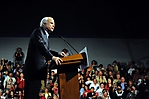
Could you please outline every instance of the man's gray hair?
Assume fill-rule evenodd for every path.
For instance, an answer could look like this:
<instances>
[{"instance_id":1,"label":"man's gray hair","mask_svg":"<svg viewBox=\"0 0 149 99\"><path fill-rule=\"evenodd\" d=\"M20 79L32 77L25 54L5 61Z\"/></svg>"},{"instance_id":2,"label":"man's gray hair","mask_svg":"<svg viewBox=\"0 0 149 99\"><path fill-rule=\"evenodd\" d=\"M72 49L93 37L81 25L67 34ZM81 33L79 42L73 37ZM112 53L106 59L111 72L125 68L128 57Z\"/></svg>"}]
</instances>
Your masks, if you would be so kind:
<instances>
[{"instance_id":1,"label":"man's gray hair","mask_svg":"<svg viewBox=\"0 0 149 99\"><path fill-rule=\"evenodd\" d=\"M40 22L40 27L42 27L44 23L48 23L49 18L50 19L54 19L51 17L44 17Z\"/></svg>"}]
</instances>

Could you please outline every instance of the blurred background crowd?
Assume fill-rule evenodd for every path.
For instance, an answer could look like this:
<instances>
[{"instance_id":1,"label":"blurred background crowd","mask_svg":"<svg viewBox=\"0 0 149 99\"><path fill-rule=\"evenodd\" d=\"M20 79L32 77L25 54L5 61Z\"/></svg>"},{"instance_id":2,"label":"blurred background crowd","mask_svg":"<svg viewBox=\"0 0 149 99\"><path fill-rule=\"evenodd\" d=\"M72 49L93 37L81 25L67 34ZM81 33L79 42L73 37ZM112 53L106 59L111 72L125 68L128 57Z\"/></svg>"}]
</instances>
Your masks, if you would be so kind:
<instances>
[{"instance_id":1,"label":"blurred background crowd","mask_svg":"<svg viewBox=\"0 0 149 99\"><path fill-rule=\"evenodd\" d=\"M92 60L91 65L87 68L78 72L78 78L80 86L80 99L149 99L149 61L148 61L145 63L143 63L139 61L138 62L132 61L127 62L129 63L119 62L115 60L110 64L106 64L108 65L106 67L101 64L97 64L99 63L95 60Z\"/></svg>"}]
</instances>

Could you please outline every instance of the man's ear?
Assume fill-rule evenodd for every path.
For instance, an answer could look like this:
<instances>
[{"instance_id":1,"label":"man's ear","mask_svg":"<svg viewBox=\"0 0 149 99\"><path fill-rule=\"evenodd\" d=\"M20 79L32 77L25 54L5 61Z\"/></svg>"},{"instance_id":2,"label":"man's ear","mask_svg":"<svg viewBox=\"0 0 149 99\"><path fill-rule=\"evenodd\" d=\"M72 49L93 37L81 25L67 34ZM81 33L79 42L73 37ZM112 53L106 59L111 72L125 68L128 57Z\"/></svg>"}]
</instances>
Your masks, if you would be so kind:
<instances>
[{"instance_id":1,"label":"man's ear","mask_svg":"<svg viewBox=\"0 0 149 99\"><path fill-rule=\"evenodd\" d=\"M45 24L47 23L43 23L43 26L47 25Z\"/></svg>"}]
</instances>

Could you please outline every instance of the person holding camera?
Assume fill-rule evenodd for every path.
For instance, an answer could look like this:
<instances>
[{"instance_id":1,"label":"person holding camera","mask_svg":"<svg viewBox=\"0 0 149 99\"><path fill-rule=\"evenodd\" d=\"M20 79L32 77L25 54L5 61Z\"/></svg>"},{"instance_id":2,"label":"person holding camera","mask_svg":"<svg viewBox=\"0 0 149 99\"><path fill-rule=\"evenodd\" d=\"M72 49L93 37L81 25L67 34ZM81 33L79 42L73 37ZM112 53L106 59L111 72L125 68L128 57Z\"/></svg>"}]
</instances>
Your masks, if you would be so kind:
<instances>
[{"instance_id":1,"label":"person holding camera","mask_svg":"<svg viewBox=\"0 0 149 99\"><path fill-rule=\"evenodd\" d=\"M139 99L138 94L139 93L138 90L137 91L135 86L133 86L130 88L130 92L127 94L126 99Z\"/></svg>"},{"instance_id":2,"label":"person holding camera","mask_svg":"<svg viewBox=\"0 0 149 99\"><path fill-rule=\"evenodd\" d=\"M24 53L22 52L22 48L18 47L14 55L15 55L15 63L19 63L21 66L23 63Z\"/></svg>"},{"instance_id":3,"label":"person holding camera","mask_svg":"<svg viewBox=\"0 0 149 99\"><path fill-rule=\"evenodd\" d=\"M119 83L119 85L117 85L117 87L113 94L112 99L125 99L125 93L122 89L122 87Z\"/></svg>"}]
</instances>

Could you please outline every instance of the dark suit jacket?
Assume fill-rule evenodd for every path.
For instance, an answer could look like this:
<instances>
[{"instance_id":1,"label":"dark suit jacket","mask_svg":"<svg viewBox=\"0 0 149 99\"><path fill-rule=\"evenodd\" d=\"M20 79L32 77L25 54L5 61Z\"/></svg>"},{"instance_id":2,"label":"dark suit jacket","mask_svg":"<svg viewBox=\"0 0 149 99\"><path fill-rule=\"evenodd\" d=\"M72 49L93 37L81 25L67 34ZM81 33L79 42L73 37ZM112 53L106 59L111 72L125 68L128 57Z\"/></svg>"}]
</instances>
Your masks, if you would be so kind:
<instances>
[{"instance_id":1,"label":"dark suit jacket","mask_svg":"<svg viewBox=\"0 0 149 99\"><path fill-rule=\"evenodd\" d=\"M45 32L44 28L40 27L40 28L35 29L31 35L29 42L27 55L25 63L24 70L25 78L32 79L46 79L47 72L46 67L46 61L51 60L53 55L55 56L59 56L58 52L50 50L50 48L47 36Z\"/></svg>"}]
</instances>

